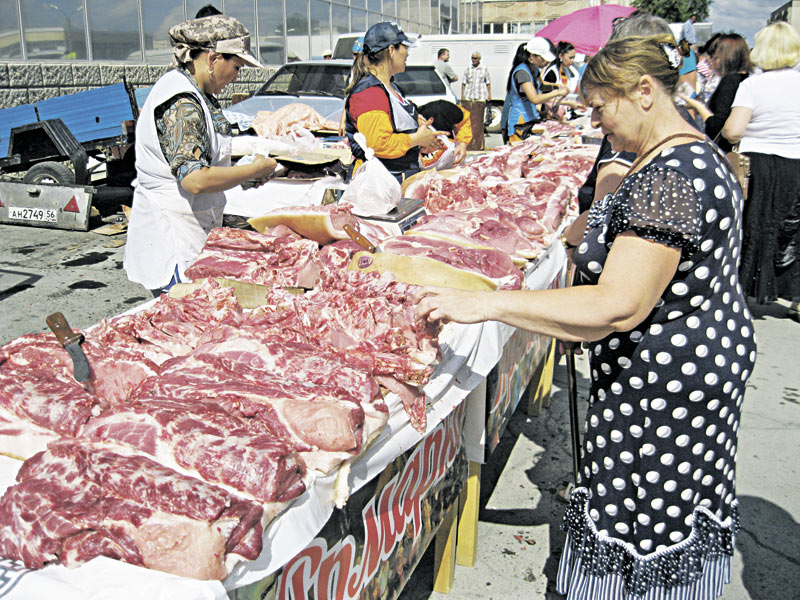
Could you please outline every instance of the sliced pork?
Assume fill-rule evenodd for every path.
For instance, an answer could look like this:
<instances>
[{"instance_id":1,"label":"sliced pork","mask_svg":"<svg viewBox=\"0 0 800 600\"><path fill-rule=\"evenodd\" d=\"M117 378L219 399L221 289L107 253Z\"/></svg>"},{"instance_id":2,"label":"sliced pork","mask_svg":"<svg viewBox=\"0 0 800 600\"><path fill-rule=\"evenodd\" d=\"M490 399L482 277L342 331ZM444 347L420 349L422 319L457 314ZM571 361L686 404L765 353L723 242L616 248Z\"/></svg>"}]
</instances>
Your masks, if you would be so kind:
<instances>
[{"instance_id":1,"label":"sliced pork","mask_svg":"<svg viewBox=\"0 0 800 600\"><path fill-rule=\"evenodd\" d=\"M254 560L261 551L262 509L257 504L236 497L219 488L180 474L145 457L124 455L111 446L85 441L70 440L51 444L47 451L39 453L24 463L17 476L17 484L7 489L0 502L0 555L21 560L28 568L40 568L47 564L59 562L68 566L77 566L97 556L107 556L138 565L198 579L223 579L228 573L226 558L229 553Z\"/></svg>"}]
</instances>

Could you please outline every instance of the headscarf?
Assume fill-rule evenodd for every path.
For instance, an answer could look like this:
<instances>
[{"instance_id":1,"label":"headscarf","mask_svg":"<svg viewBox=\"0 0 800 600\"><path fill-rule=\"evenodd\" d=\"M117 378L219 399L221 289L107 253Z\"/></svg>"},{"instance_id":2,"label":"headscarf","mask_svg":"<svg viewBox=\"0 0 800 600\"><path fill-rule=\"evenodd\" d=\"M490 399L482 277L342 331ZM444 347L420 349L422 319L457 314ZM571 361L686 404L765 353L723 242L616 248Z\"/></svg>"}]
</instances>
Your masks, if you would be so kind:
<instances>
[{"instance_id":1,"label":"headscarf","mask_svg":"<svg viewBox=\"0 0 800 600\"><path fill-rule=\"evenodd\" d=\"M192 50L206 50L213 51L223 54L233 54L243 59L247 65L264 68L250 52L250 34L244 25L234 18L224 15L213 15L207 17L186 21L170 28L169 33L174 55L171 66L182 66L191 61L190 54Z\"/></svg>"}]
</instances>

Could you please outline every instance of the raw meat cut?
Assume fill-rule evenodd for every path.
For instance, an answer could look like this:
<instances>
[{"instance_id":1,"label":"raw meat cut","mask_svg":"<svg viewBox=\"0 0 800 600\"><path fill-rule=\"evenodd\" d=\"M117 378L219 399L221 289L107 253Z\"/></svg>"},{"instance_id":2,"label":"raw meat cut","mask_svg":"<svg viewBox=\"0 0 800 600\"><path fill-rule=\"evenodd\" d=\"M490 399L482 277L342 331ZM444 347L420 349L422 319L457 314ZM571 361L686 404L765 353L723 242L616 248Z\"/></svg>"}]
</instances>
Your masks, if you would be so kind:
<instances>
[{"instance_id":1,"label":"raw meat cut","mask_svg":"<svg viewBox=\"0 0 800 600\"><path fill-rule=\"evenodd\" d=\"M285 135L297 127L301 127L310 131L329 130L336 131L339 125L335 122L325 118L311 107L302 103L290 103L274 111L258 111L251 125L258 135L264 137L276 135Z\"/></svg>"},{"instance_id":2,"label":"raw meat cut","mask_svg":"<svg viewBox=\"0 0 800 600\"><path fill-rule=\"evenodd\" d=\"M427 382L432 372L431 364L438 358L438 326L415 317L413 303L414 287L395 281L391 275L366 274L326 271L317 289L302 295L293 295L275 288L268 295L269 303L256 309L247 318L244 325L266 331L273 331L293 340L329 348L339 354L349 363L367 369L374 375L389 375L407 384L422 385ZM420 431L425 431L425 416L424 403L405 406L410 412L412 424Z\"/></svg>"},{"instance_id":3,"label":"raw meat cut","mask_svg":"<svg viewBox=\"0 0 800 600\"><path fill-rule=\"evenodd\" d=\"M188 295L178 299L163 295L150 307L129 315L125 315L103 321L86 334L89 340L109 347L122 348L149 358L158 365L171 357L185 355L194 348L205 331L221 324L237 326L242 320L242 309L236 299L233 289L221 286L211 279Z\"/></svg>"},{"instance_id":4,"label":"raw meat cut","mask_svg":"<svg viewBox=\"0 0 800 600\"><path fill-rule=\"evenodd\" d=\"M73 436L92 414L96 414L103 405L124 400L131 395L141 382L158 372L156 365L140 355L121 349L113 350L88 341L80 344L90 363L94 378L88 390L73 378L73 364L65 350L52 334L30 334L16 339L0 349L0 453L22 458L28 458L62 435Z\"/></svg>"},{"instance_id":5,"label":"raw meat cut","mask_svg":"<svg viewBox=\"0 0 800 600\"><path fill-rule=\"evenodd\" d=\"M261 371L303 383L338 388L362 403L375 404L378 410L386 410L378 386L367 370L348 363L339 355L322 347L287 339L280 334L255 328L239 329L220 327L208 333L192 355L212 354L230 365L241 364L250 369Z\"/></svg>"},{"instance_id":6,"label":"raw meat cut","mask_svg":"<svg viewBox=\"0 0 800 600\"><path fill-rule=\"evenodd\" d=\"M318 245L315 241L286 236L278 237L248 231L246 238L237 230L229 228L218 228L209 233L209 239L194 264L185 271L186 276L194 280L205 278L220 277L262 285L313 288L318 278L321 266L318 260Z\"/></svg>"},{"instance_id":7,"label":"raw meat cut","mask_svg":"<svg viewBox=\"0 0 800 600\"><path fill-rule=\"evenodd\" d=\"M387 417L386 413L369 404L362 404L339 388L323 385L307 385L228 361L209 354L201 354L173 360L165 364L161 374L142 385L138 396L144 403L151 398L167 398L187 403L200 402L214 402L229 413L244 418L256 418L275 436L299 453L309 468L327 472L342 462L358 454L364 444L372 439L385 424Z\"/></svg>"},{"instance_id":8,"label":"raw meat cut","mask_svg":"<svg viewBox=\"0 0 800 600\"><path fill-rule=\"evenodd\" d=\"M225 555L238 555L246 559L255 559L261 551L262 509L255 503L240 499L219 488L178 473L142 456L125 456L113 446L85 441L70 440L55 443L23 464L17 476L17 484L7 490L0 501L0 554L5 557L22 560L28 568L38 568L54 562L75 566L101 555L123 560L130 563L198 579L223 579L229 572Z\"/></svg>"},{"instance_id":9,"label":"raw meat cut","mask_svg":"<svg viewBox=\"0 0 800 600\"><path fill-rule=\"evenodd\" d=\"M211 402L186 404L164 399L150 399L146 402L125 403L106 410L99 416L88 420L79 433L80 437L96 441L113 441L130 446L150 456L161 464L248 497L262 504L290 501L304 492L305 464L284 443L264 429L235 418Z\"/></svg>"},{"instance_id":10,"label":"raw meat cut","mask_svg":"<svg viewBox=\"0 0 800 600\"><path fill-rule=\"evenodd\" d=\"M419 236L401 236L388 239L381 245L384 253L411 256L421 256L438 260L457 268L462 269L482 275L496 282L498 289L520 289L522 282L522 274L519 268L515 266L508 253L495 249L465 247L450 241L434 238L427 238Z\"/></svg>"}]
</instances>

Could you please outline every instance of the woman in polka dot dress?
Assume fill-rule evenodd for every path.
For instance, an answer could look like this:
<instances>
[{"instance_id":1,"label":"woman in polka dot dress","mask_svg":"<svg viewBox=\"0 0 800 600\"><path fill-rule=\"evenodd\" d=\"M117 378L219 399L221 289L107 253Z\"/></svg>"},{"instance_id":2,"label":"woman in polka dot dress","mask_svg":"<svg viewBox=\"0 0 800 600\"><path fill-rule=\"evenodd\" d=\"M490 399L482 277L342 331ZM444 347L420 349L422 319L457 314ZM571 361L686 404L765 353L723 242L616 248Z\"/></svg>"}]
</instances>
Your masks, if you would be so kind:
<instances>
[{"instance_id":1,"label":"woman in polka dot dress","mask_svg":"<svg viewBox=\"0 0 800 600\"><path fill-rule=\"evenodd\" d=\"M557 290L505 292L465 292L428 288L418 294L418 314L437 319L471 322L497 320L561 339L588 342L592 383L585 430L582 481L573 494L564 520L567 536L556 587L570 599L703 600L718 597L729 580L737 521L735 493L735 453L743 393L757 353L752 324L737 276L743 196L721 153L680 117L671 99L678 79L679 57L669 36L610 41L588 65L581 83L585 103L592 108L593 125L600 126L616 151L632 151L639 157L618 188L576 220L561 237L577 264L575 287Z\"/></svg>"}]
</instances>

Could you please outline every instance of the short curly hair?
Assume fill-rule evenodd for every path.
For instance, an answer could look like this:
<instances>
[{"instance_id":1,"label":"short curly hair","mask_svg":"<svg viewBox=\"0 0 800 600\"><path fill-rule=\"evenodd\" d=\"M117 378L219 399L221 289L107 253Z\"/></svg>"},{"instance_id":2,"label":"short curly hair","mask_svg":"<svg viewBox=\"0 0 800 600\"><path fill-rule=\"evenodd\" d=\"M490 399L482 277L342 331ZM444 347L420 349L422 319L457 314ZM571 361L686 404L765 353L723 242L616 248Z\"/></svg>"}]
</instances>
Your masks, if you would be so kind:
<instances>
[{"instance_id":1,"label":"short curly hair","mask_svg":"<svg viewBox=\"0 0 800 600\"><path fill-rule=\"evenodd\" d=\"M763 70L767 71L793 67L800 62L800 36L787 22L775 22L761 29L755 36L755 45L750 56L752 62Z\"/></svg>"}]
</instances>

